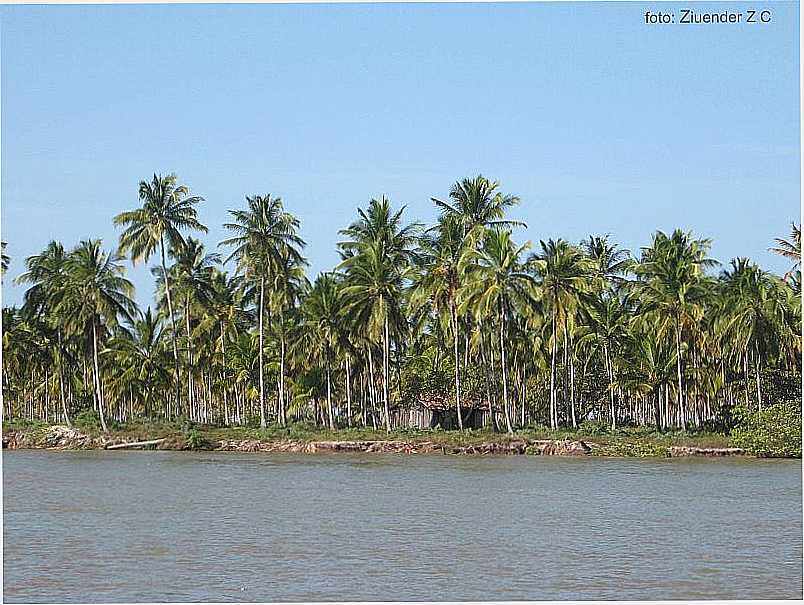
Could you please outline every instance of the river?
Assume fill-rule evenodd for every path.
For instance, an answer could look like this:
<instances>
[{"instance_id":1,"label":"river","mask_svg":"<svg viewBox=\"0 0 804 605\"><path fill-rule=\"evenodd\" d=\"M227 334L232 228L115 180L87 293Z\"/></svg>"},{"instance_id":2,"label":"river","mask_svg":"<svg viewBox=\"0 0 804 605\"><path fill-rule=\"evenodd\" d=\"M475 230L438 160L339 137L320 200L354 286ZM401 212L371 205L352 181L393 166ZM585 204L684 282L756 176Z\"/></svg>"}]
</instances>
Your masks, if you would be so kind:
<instances>
[{"instance_id":1,"label":"river","mask_svg":"<svg viewBox=\"0 0 804 605\"><path fill-rule=\"evenodd\" d=\"M123 452L3 451L4 602L263 601L397 600L802 599L802 505L800 461L737 459L619 459L535 457L460 457L433 455L336 454L308 455L167 452Z\"/></svg>"}]
</instances>

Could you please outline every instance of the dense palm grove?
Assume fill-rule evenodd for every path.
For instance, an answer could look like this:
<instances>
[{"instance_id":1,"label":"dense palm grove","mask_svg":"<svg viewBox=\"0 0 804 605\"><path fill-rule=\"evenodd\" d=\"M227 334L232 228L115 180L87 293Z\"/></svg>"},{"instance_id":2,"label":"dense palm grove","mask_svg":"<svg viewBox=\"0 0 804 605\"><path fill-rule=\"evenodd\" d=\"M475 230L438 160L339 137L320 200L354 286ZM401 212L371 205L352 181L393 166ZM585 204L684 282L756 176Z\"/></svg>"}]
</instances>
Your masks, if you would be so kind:
<instances>
[{"instance_id":1,"label":"dense palm grove","mask_svg":"<svg viewBox=\"0 0 804 605\"><path fill-rule=\"evenodd\" d=\"M463 410L481 408L495 429L509 431L526 426L575 427L588 420L611 425L652 425L660 429L726 425L735 408L757 409L799 396L801 369L800 229L794 225L790 239L779 239L774 250L790 258L793 268L781 278L742 257L722 267L708 256L710 241L682 231L654 233L651 244L635 255L603 236L591 236L578 244L548 238L534 246L515 241L528 227L508 216L519 201L482 176L454 183L447 201L433 199L441 214L435 226L415 223L387 199L371 200L341 233L339 265L309 282L298 220L271 194L248 196L242 208L230 211L229 236L211 249L196 238L207 231L196 213L203 200L171 176L156 176L139 184L140 206L113 218L121 236L113 249L94 239L66 247L56 240L26 262L26 271L14 281L28 286L22 308L3 308L3 418L70 423L78 414L96 416L103 427L137 418L228 425L282 425L301 420L330 428L361 426L390 429L406 423L406 409L423 404ZM125 263L154 263L155 307L138 309Z\"/></svg>"}]
</instances>

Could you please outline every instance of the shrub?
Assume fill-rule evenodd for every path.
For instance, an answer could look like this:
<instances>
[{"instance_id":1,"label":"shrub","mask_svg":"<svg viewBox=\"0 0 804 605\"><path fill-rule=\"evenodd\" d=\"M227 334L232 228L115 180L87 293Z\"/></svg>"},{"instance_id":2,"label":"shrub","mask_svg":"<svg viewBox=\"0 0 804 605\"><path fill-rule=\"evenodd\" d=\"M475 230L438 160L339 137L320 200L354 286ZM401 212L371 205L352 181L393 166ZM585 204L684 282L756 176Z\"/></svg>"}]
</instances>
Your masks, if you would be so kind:
<instances>
[{"instance_id":1,"label":"shrub","mask_svg":"<svg viewBox=\"0 0 804 605\"><path fill-rule=\"evenodd\" d=\"M197 429L191 428L185 433L186 435L185 440L186 448L192 450L197 450L202 448L204 444L204 441Z\"/></svg>"},{"instance_id":2,"label":"shrub","mask_svg":"<svg viewBox=\"0 0 804 605\"><path fill-rule=\"evenodd\" d=\"M578 432L585 435L594 436L606 435L611 432L609 423L602 421L585 420L581 424L578 430Z\"/></svg>"},{"instance_id":3,"label":"shrub","mask_svg":"<svg viewBox=\"0 0 804 605\"><path fill-rule=\"evenodd\" d=\"M763 457L793 457L800 458L802 443L801 439L802 423L801 406L796 402L785 402L766 407L762 411L756 410L752 411L740 410L738 414L739 421L736 427L731 433L730 442L732 446L742 448L752 454Z\"/></svg>"}]
</instances>

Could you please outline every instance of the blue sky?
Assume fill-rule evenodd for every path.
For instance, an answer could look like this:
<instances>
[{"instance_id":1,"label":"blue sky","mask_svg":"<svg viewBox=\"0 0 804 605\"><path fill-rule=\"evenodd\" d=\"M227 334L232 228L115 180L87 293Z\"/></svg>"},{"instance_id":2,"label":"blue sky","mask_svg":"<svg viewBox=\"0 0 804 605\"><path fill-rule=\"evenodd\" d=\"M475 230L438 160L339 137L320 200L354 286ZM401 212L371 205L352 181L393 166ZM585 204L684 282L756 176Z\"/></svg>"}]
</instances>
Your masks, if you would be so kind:
<instances>
[{"instance_id":1,"label":"blue sky","mask_svg":"<svg viewBox=\"0 0 804 605\"><path fill-rule=\"evenodd\" d=\"M384 193L408 207L408 218L430 222L437 214L429 198L446 196L454 180L479 173L501 181L503 190L520 196L523 202L512 215L528 223L517 239L580 238L607 233L633 251L648 243L654 230L681 227L714 239L712 255L724 262L737 255L752 257L770 270L785 271L788 263L767 252L774 236L786 234L799 213L798 5L770 2L774 20L768 25L646 26L645 10L746 10L752 4L634 3L277 5L7 6L0 9L2 100L2 235L13 261L2 290L5 304L19 304L23 289L11 286L26 256L39 252L54 237L71 246L83 238L101 237L109 248L117 242L112 216L137 205L137 182L156 172L172 172L207 200L198 211L211 232L204 238L213 248L222 237L228 209L241 206L246 193L277 194L300 219L312 276L335 265L337 232L353 219L357 207ZM140 303L151 304L152 279L143 265L129 270Z\"/></svg>"}]
</instances>

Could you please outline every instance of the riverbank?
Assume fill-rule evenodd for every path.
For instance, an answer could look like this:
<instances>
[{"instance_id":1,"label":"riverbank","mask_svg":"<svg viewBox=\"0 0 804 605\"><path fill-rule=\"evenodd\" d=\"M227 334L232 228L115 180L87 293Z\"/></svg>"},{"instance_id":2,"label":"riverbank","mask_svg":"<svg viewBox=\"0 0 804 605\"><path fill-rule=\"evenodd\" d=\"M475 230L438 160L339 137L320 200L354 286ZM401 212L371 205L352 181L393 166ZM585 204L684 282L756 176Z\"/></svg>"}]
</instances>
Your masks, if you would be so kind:
<instances>
[{"instance_id":1,"label":"riverbank","mask_svg":"<svg viewBox=\"0 0 804 605\"><path fill-rule=\"evenodd\" d=\"M713 433L662 433L631 429L595 434L583 431L518 431L513 435L488 431L467 431L463 433L436 429L425 431L396 431L389 433L367 429L346 429L331 431L296 425L287 428L273 427L266 429L239 427L191 427L165 423L134 423L116 427L106 434L94 428L22 423L7 423L3 428L3 449L53 449L76 450L99 449L145 449L254 452L287 452L302 453L349 452L417 454L488 455L537 455L637 457L723 456L747 455L742 449L729 447L726 436Z\"/></svg>"}]
</instances>

